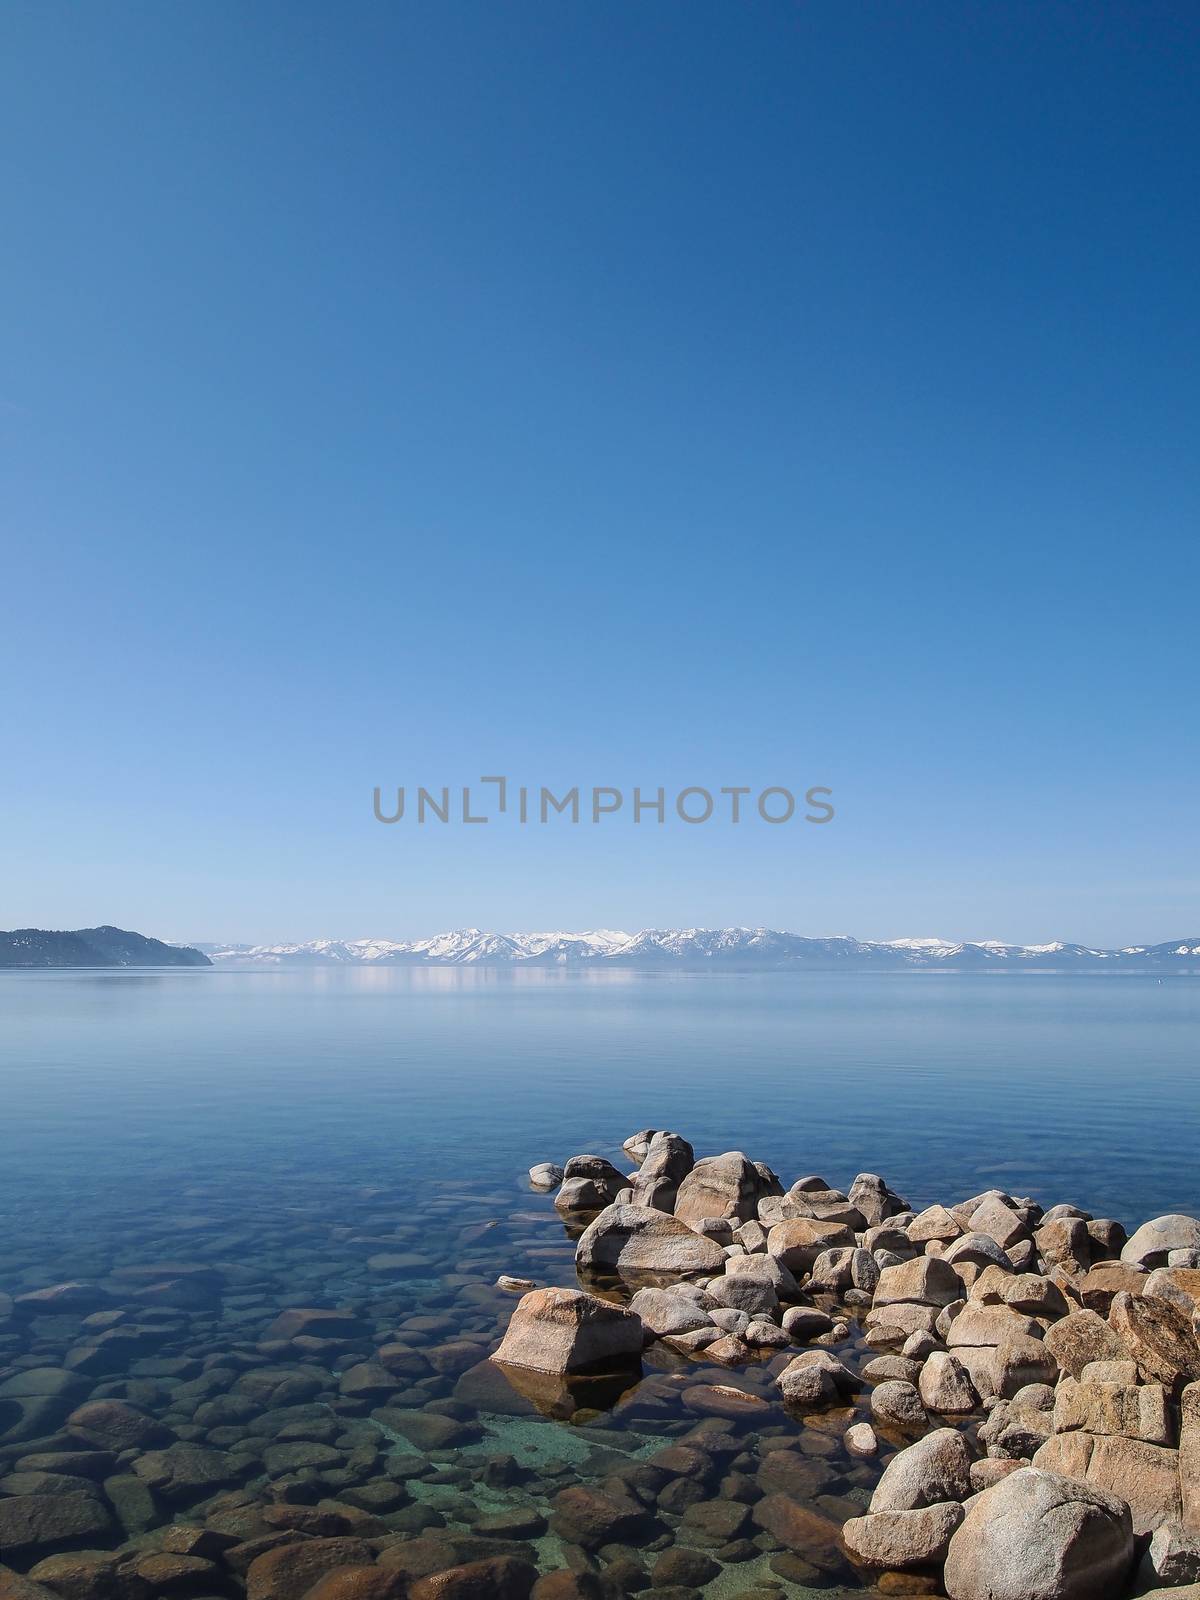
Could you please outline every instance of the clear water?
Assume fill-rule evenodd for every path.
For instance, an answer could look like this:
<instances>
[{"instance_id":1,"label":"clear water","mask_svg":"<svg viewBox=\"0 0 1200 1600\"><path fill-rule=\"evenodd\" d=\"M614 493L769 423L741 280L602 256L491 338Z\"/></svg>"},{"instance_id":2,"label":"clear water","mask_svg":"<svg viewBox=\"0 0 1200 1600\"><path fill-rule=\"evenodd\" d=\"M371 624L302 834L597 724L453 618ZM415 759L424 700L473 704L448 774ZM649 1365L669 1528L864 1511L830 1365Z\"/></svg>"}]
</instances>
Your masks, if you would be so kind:
<instances>
[{"instance_id":1,"label":"clear water","mask_svg":"<svg viewBox=\"0 0 1200 1600\"><path fill-rule=\"evenodd\" d=\"M600 1482L679 1439L710 1436L714 1474L699 1498L729 1503L731 1482L776 1483L767 1458L782 1446L812 1469L796 1496L836 1524L866 1500L881 1464L851 1461L839 1445L847 1416L794 1418L773 1404L751 1422L707 1420L682 1398L699 1381L731 1382L771 1398L770 1367L720 1371L654 1351L632 1392L518 1396L483 1364L514 1303L491 1285L501 1272L572 1284L572 1249L547 1197L531 1195L523 1177L531 1163L587 1150L620 1159L620 1140L642 1126L677 1128L703 1153L739 1147L791 1179L815 1171L843 1188L860 1169L879 1172L915 1205L958 1199L993 1184L1050 1204L1064 1199L1131 1224L1168 1210L1200 1212L1200 1097L1195 1093L1200 985L1185 979L830 975L661 975L389 970L0 974L0 1295L74 1279L101 1283L135 1336L109 1360L77 1355L96 1337L78 1314L0 1319L0 1469L7 1474L31 1451L66 1448L56 1413L33 1442L5 1439L4 1383L29 1366L73 1369L72 1401L123 1396L166 1422L179 1437L228 1453L229 1483L157 1500L140 1521L85 1540L92 1547L154 1541L159 1524L221 1514L214 1496L330 1498L391 1482L402 1504L378 1512L381 1537L492 1538L487 1519L520 1511L528 1524L516 1544L546 1570L572 1555L546 1520L562 1487ZM721 1569L702 1583L706 1595L855 1588L865 1581L820 1552L785 1549L750 1518L738 1537L699 1546ZM292 1368L299 1411L263 1402L248 1419L216 1424L188 1388L190 1365L218 1374L214 1393L244 1394L246 1369ZM267 1326L287 1306L350 1306L362 1327L341 1351L259 1350ZM212 1304L147 1306L121 1269L178 1262L216 1266L223 1288ZM385 1403L342 1393L340 1371L395 1339L420 1352ZM696 1542L682 1490L667 1492L647 1530L627 1540L641 1565ZM325 1464L283 1468L263 1455L283 1429L333 1449ZM405 1409L449 1420L451 1438L413 1441L391 1425ZM869 1355L854 1332L840 1353L858 1365ZM11 1558L23 1571L49 1552L44 1546Z\"/></svg>"}]
</instances>

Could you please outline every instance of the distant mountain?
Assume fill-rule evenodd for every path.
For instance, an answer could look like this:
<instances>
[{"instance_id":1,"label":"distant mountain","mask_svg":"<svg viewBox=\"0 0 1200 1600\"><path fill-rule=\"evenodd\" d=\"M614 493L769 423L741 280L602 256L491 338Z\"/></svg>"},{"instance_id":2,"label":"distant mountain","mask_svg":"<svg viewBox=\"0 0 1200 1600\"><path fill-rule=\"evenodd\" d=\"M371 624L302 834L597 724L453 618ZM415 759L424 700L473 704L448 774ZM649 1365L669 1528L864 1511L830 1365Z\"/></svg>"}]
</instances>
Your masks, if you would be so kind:
<instances>
[{"instance_id":1,"label":"distant mountain","mask_svg":"<svg viewBox=\"0 0 1200 1600\"><path fill-rule=\"evenodd\" d=\"M71 931L20 929L0 933L0 968L211 966L209 958L197 949L169 944L140 934L110 926Z\"/></svg>"},{"instance_id":2,"label":"distant mountain","mask_svg":"<svg viewBox=\"0 0 1200 1600\"><path fill-rule=\"evenodd\" d=\"M218 966L546 966L701 969L787 969L861 971L947 970L952 971L1150 971L1200 970L1200 936L1156 945L1107 950L1071 943L1016 945L994 941L958 942L932 938L912 938L883 942L860 941L849 936L809 937L771 929L649 929L633 934L610 930L522 934L466 929L408 942L373 939L264 945L197 945Z\"/></svg>"}]
</instances>

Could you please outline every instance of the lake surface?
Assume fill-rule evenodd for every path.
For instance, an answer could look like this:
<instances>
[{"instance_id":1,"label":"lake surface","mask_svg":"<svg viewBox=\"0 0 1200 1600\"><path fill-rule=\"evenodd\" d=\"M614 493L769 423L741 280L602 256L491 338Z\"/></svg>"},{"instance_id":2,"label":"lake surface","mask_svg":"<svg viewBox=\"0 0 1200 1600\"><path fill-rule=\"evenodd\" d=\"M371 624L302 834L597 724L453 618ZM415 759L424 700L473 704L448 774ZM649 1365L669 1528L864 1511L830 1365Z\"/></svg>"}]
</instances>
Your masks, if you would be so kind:
<instances>
[{"instance_id":1,"label":"lake surface","mask_svg":"<svg viewBox=\"0 0 1200 1600\"><path fill-rule=\"evenodd\" d=\"M548 1198L528 1191L527 1167L587 1150L628 1165L620 1141L642 1126L677 1129L703 1154L740 1148L792 1180L811 1172L844 1189L859 1170L878 1172L916 1208L996 1187L1135 1223L1166 1211L1200 1212L1199 981L1127 977L598 973L308 970L3 973L0 977L0 1473L0 1495L31 1491L24 1458L79 1448L62 1426L73 1405L113 1397L135 1405L205 1456L172 1481L140 1446L103 1463L105 1525L61 1544L153 1546L171 1519L231 1527L251 1541L263 1504L331 1498L377 1517L386 1537L439 1538L472 1556L486 1539L515 1541L546 1571L571 1557L548 1515L564 1486L601 1483L681 1439L708 1438L711 1477L700 1482L699 1504L738 1503L729 1480L774 1483L785 1446L792 1492L836 1524L864 1505L883 1462L852 1461L839 1445L847 1417L794 1419L773 1403L753 1425L688 1409L688 1386L731 1378L654 1348L640 1382L604 1394L516 1395L486 1361L515 1302L492 1285L500 1272L573 1285L572 1248ZM709 1596L855 1589L861 1581L833 1557L782 1546L751 1521L718 1544L699 1544L721 1570L698 1586ZM633 1560L693 1544L695 1489L666 1489L650 1528L626 1536ZM351 1324L331 1346L300 1348L266 1336L286 1307L343 1308ZM82 1301L5 1317L5 1299L71 1279L85 1283ZM342 1374L395 1343L407 1347L378 1389ZM65 1373L40 1409L24 1395L29 1370ZM737 1384L774 1401L767 1367L738 1371ZM52 1542L5 1557L25 1571L58 1546ZM838 1352L852 1365L870 1357L855 1329Z\"/></svg>"}]
</instances>

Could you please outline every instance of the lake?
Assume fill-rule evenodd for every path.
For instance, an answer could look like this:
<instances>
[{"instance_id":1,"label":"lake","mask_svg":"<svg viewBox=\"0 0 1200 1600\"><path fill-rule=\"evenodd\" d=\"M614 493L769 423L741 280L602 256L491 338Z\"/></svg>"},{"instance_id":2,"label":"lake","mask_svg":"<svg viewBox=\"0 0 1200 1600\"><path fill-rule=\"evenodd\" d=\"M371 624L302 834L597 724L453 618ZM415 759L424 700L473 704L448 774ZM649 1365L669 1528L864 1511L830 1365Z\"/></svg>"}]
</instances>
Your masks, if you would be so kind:
<instances>
[{"instance_id":1,"label":"lake","mask_svg":"<svg viewBox=\"0 0 1200 1600\"><path fill-rule=\"evenodd\" d=\"M548 1197L529 1192L527 1167L586 1150L627 1165L620 1142L640 1127L677 1129L703 1154L740 1148L792 1180L811 1172L844 1189L859 1170L878 1172L916 1208L995 1187L1134 1224L1165 1211L1200 1212L1200 1097L1195 1093L1200 984L1187 978L801 974L664 974L382 968L377 970L40 972L0 974L0 1060L4 1134L0 1181L0 1461L2 1494L70 1493L70 1471L45 1484L23 1462L80 1450L64 1419L81 1403L121 1400L169 1431L131 1447L92 1441L103 1488L72 1523L4 1557L24 1571L59 1548L155 1550L171 1520L227 1529L253 1552L265 1506L332 1499L395 1543L439 1539L466 1559L494 1545L526 1551L546 1571L574 1558L553 1515L556 1494L636 1472L673 1440L708 1440L709 1475L694 1489L663 1489L651 1520L613 1537L640 1565L695 1542L688 1506L738 1502L729 1478L759 1482L785 1444L794 1494L836 1524L864 1505L881 1464L848 1458L828 1418L794 1419L773 1404L755 1424L692 1413L681 1396L715 1373L653 1348L640 1382L601 1394L517 1395L485 1360L516 1302L492 1286L499 1272L573 1285L572 1247ZM826 1551L798 1550L735 1514L685 1584L708 1595L853 1590L861 1581ZM288 1345L271 1327L286 1307L341 1309L346 1323L332 1340ZM6 1299L73 1279L84 1287L61 1300L5 1311ZM762 1366L737 1373L737 1383L772 1400L770 1372ZM239 1593L239 1574L221 1563L204 1592ZM852 1366L870 1357L855 1328L838 1352ZM397 1348L385 1372L373 1353Z\"/></svg>"}]
</instances>

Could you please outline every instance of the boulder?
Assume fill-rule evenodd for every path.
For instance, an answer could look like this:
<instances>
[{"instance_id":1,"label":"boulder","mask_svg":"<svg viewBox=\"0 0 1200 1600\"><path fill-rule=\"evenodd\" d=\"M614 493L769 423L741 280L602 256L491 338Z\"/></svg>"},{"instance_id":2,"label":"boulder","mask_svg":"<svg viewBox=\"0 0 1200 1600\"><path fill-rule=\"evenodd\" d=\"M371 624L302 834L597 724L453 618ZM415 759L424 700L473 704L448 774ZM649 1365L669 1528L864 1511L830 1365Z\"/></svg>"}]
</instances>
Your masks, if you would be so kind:
<instances>
[{"instance_id":1,"label":"boulder","mask_svg":"<svg viewBox=\"0 0 1200 1600\"><path fill-rule=\"evenodd\" d=\"M952 1353L934 1350L927 1358L921 1371L918 1388L922 1402L930 1411L947 1415L963 1415L975 1410L979 1404L979 1396L967 1371Z\"/></svg>"},{"instance_id":2,"label":"boulder","mask_svg":"<svg viewBox=\"0 0 1200 1600\"><path fill-rule=\"evenodd\" d=\"M865 1567L901 1570L940 1563L946 1556L951 1538L965 1515L960 1503L943 1502L912 1510L874 1513L848 1520L842 1527L843 1543L852 1560Z\"/></svg>"},{"instance_id":3,"label":"boulder","mask_svg":"<svg viewBox=\"0 0 1200 1600\"><path fill-rule=\"evenodd\" d=\"M870 1393L870 1409L872 1421L878 1425L905 1432L914 1432L925 1427L929 1420L917 1388L911 1383L900 1380L887 1380L875 1387Z\"/></svg>"},{"instance_id":4,"label":"boulder","mask_svg":"<svg viewBox=\"0 0 1200 1600\"><path fill-rule=\"evenodd\" d=\"M777 1223L769 1229L767 1240L767 1252L793 1273L808 1271L819 1256L826 1250L837 1248L853 1248L855 1243L854 1231L840 1223L823 1221L815 1218L796 1218Z\"/></svg>"},{"instance_id":5,"label":"boulder","mask_svg":"<svg viewBox=\"0 0 1200 1600\"><path fill-rule=\"evenodd\" d=\"M694 1164L694 1154L692 1146L678 1135L670 1132L657 1132L650 1141L640 1169L633 1179L634 1203L649 1206L665 1212L673 1212L679 1183L691 1171Z\"/></svg>"},{"instance_id":6,"label":"boulder","mask_svg":"<svg viewBox=\"0 0 1200 1600\"><path fill-rule=\"evenodd\" d=\"M616 1202L617 1198L627 1187L625 1179L618 1174L615 1178L594 1177L589 1175L567 1175L555 1195L554 1206L561 1216L601 1211Z\"/></svg>"},{"instance_id":7,"label":"boulder","mask_svg":"<svg viewBox=\"0 0 1200 1600\"><path fill-rule=\"evenodd\" d=\"M646 1508L623 1487L610 1480L603 1484L574 1484L560 1491L554 1500L550 1527L561 1539L586 1549L594 1549L607 1544L636 1542L645 1536L651 1520Z\"/></svg>"},{"instance_id":8,"label":"boulder","mask_svg":"<svg viewBox=\"0 0 1200 1600\"><path fill-rule=\"evenodd\" d=\"M581 1291L549 1287L527 1294L517 1303L500 1346L492 1359L499 1363L556 1375L632 1365L639 1361L645 1337L640 1318L632 1312Z\"/></svg>"},{"instance_id":9,"label":"boulder","mask_svg":"<svg viewBox=\"0 0 1200 1600\"><path fill-rule=\"evenodd\" d=\"M1180 1430L1179 1459L1183 1525L1189 1532L1200 1534L1200 1383L1193 1383L1184 1389L1180 1403Z\"/></svg>"},{"instance_id":10,"label":"boulder","mask_svg":"<svg viewBox=\"0 0 1200 1600\"><path fill-rule=\"evenodd\" d=\"M904 1213L907 1208L903 1200L893 1192L879 1174L859 1173L851 1185L847 1195L848 1202L862 1214L869 1227L878 1227L888 1218Z\"/></svg>"},{"instance_id":11,"label":"boulder","mask_svg":"<svg viewBox=\"0 0 1200 1600\"><path fill-rule=\"evenodd\" d=\"M1194 1320L1200 1310L1200 1269L1193 1267L1170 1266L1153 1269L1146 1278L1144 1293L1148 1296L1157 1296L1171 1300Z\"/></svg>"},{"instance_id":12,"label":"boulder","mask_svg":"<svg viewBox=\"0 0 1200 1600\"><path fill-rule=\"evenodd\" d=\"M632 1160L640 1163L644 1160L651 1142L655 1136L657 1130L645 1129L632 1135L624 1141L622 1147Z\"/></svg>"},{"instance_id":13,"label":"boulder","mask_svg":"<svg viewBox=\"0 0 1200 1600\"><path fill-rule=\"evenodd\" d=\"M970 1231L988 1235L1005 1251L1030 1236L1031 1231L1023 1217L999 1196L991 1195L971 1214Z\"/></svg>"},{"instance_id":14,"label":"boulder","mask_svg":"<svg viewBox=\"0 0 1200 1600\"><path fill-rule=\"evenodd\" d=\"M119 1399L102 1399L84 1404L73 1411L67 1419L66 1427L74 1436L102 1449L120 1451L127 1449L143 1449L169 1443L174 1437L170 1429L137 1408Z\"/></svg>"},{"instance_id":15,"label":"boulder","mask_svg":"<svg viewBox=\"0 0 1200 1600\"><path fill-rule=\"evenodd\" d=\"M0 1497L0 1548L6 1560L18 1558L26 1562L40 1553L48 1553L75 1545L105 1541L113 1530L112 1518L107 1508L95 1493L89 1490L72 1490L62 1493L24 1494Z\"/></svg>"},{"instance_id":16,"label":"boulder","mask_svg":"<svg viewBox=\"0 0 1200 1600\"><path fill-rule=\"evenodd\" d=\"M887 1267L880 1273L873 1300L874 1308L901 1303L912 1303L941 1308L963 1297L963 1284L951 1265L942 1258L923 1255L897 1265Z\"/></svg>"},{"instance_id":17,"label":"boulder","mask_svg":"<svg viewBox=\"0 0 1200 1600\"><path fill-rule=\"evenodd\" d=\"M1121 1338L1100 1315L1087 1309L1073 1312L1045 1331L1044 1343L1061 1369L1077 1379L1086 1365L1096 1361L1129 1359L1130 1351Z\"/></svg>"},{"instance_id":18,"label":"boulder","mask_svg":"<svg viewBox=\"0 0 1200 1600\"><path fill-rule=\"evenodd\" d=\"M696 1232L676 1217L642 1205L610 1205L597 1216L579 1238L576 1248L576 1266L582 1271L610 1270L622 1276L651 1275L674 1277L706 1275L722 1272L727 1259L720 1244Z\"/></svg>"},{"instance_id":19,"label":"boulder","mask_svg":"<svg viewBox=\"0 0 1200 1600\"><path fill-rule=\"evenodd\" d=\"M1109 1316L1110 1325L1128 1349L1144 1381L1160 1383L1176 1391L1192 1381L1200 1380L1200 1346L1190 1317L1175 1303L1157 1296L1136 1296L1121 1292L1114 1297Z\"/></svg>"},{"instance_id":20,"label":"boulder","mask_svg":"<svg viewBox=\"0 0 1200 1600\"><path fill-rule=\"evenodd\" d=\"M1161 1384L1142 1385L1065 1377L1055 1392L1054 1429L1059 1433L1080 1429L1096 1434L1128 1437L1162 1445L1173 1443L1167 1392ZM1092 1364L1085 1372L1091 1371L1103 1364Z\"/></svg>"},{"instance_id":21,"label":"boulder","mask_svg":"<svg viewBox=\"0 0 1200 1600\"><path fill-rule=\"evenodd\" d=\"M1034 1466L1063 1474L1120 1497L1131 1513L1134 1532L1142 1535L1165 1523L1181 1520L1181 1506L1178 1451L1127 1438L1093 1435L1081 1430L1052 1435L1034 1454Z\"/></svg>"},{"instance_id":22,"label":"boulder","mask_svg":"<svg viewBox=\"0 0 1200 1600\"><path fill-rule=\"evenodd\" d=\"M257 1556L251 1563L246 1574L246 1600L292 1600L304 1594L329 1573L341 1567L371 1565L374 1561L375 1551L364 1539L352 1537L310 1538L279 1545Z\"/></svg>"},{"instance_id":23,"label":"boulder","mask_svg":"<svg viewBox=\"0 0 1200 1600\"><path fill-rule=\"evenodd\" d=\"M1200 1219L1184 1214L1167 1214L1146 1222L1134 1232L1121 1251L1121 1260L1146 1270L1168 1264L1168 1256L1174 1251L1200 1249Z\"/></svg>"},{"instance_id":24,"label":"boulder","mask_svg":"<svg viewBox=\"0 0 1200 1600\"><path fill-rule=\"evenodd\" d=\"M795 1404L820 1404L835 1398L838 1393L853 1394L861 1387L860 1380L836 1357L824 1350L811 1350L803 1353L790 1362L777 1377L776 1382L785 1400Z\"/></svg>"},{"instance_id":25,"label":"boulder","mask_svg":"<svg viewBox=\"0 0 1200 1600\"><path fill-rule=\"evenodd\" d=\"M950 1500L962 1501L971 1493L971 1455L964 1437L953 1428L940 1428L893 1456L876 1485L870 1504L871 1513L912 1510Z\"/></svg>"},{"instance_id":26,"label":"boulder","mask_svg":"<svg viewBox=\"0 0 1200 1600\"><path fill-rule=\"evenodd\" d=\"M433 1573L416 1580L408 1590L410 1600L527 1600L538 1575L536 1567L519 1556L506 1554L493 1556Z\"/></svg>"},{"instance_id":27,"label":"boulder","mask_svg":"<svg viewBox=\"0 0 1200 1600\"><path fill-rule=\"evenodd\" d=\"M1200 1583L1200 1534L1188 1532L1177 1523L1165 1523L1154 1530L1138 1573L1144 1587L1156 1584L1170 1586Z\"/></svg>"},{"instance_id":28,"label":"boulder","mask_svg":"<svg viewBox=\"0 0 1200 1600\"><path fill-rule=\"evenodd\" d=\"M1122 1595L1136 1555L1129 1508L1113 1495L1051 1472L1022 1467L976 1497L950 1543L943 1581L949 1600L1098 1600L1099 1596Z\"/></svg>"},{"instance_id":29,"label":"boulder","mask_svg":"<svg viewBox=\"0 0 1200 1600\"><path fill-rule=\"evenodd\" d=\"M698 1160L679 1184L675 1205L675 1215L687 1222L708 1217L724 1217L747 1221L756 1217L759 1197L772 1192L760 1169L742 1153L735 1151Z\"/></svg>"},{"instance_id":30,"label":"boulder","mask_svg":"<svg viewBox=\"0 0 1200 1600\"><path fill-rule=\"evenodd\" d=\"M1075 1276L1086 1272L1092 1263L1092 1241L1084 1221L1075 1217L1065 1217L1058 1220L1043 1223L1035 1232L1033 1236L1038 1252L1048 1267L1058 1266Z\"/></svg>"},{"instance_id":31,"label":"boulder","mask_svg":"<svg viewBox=\"0 0 1200 1600\"><path fill-rule=\"evenodd\" d=\"M929 1242L948 1244L966 1231L955 1217L942 1205L934 1204L917 1214L907 1226L908 1239L915 1244L923 1245Z\"/></svg>"},{"instance_id":32,"label":"boulder","mask_svg":"<svg viewBox=\"0 0 1200 1600\"><path fill-rule=\"evenodd\" d=\"M710 1311L704 1308L713 1304L703 1291L682 1285L674 1288L643 1287L630 1300L629 1309L640 1318L645 1329L659 1337L690 1332L711 1325ZM725 1330L740 1332L740 1329Z\"/></svg>"},{"instance_id":33,"label":"boulder","mask_svg":"<svg viewBox=\"0 0 1200 1600\"><path fill-rule=\"evenodd\" d=\"M547 1191L558 1188L564 1178L564 1169L555 1163L541 1162L529 1168L528 1177L531 1186L538 1190Z\"/></svg>"}]
</instances>

